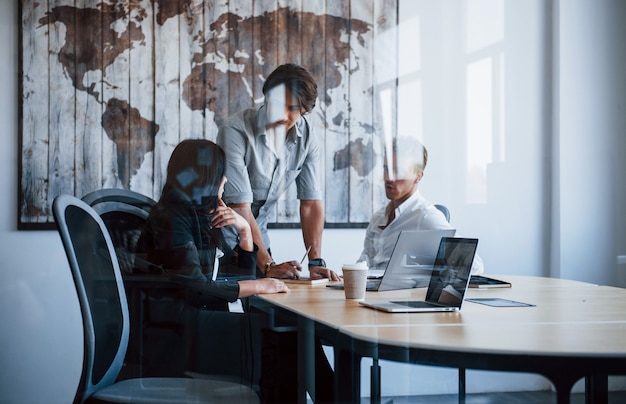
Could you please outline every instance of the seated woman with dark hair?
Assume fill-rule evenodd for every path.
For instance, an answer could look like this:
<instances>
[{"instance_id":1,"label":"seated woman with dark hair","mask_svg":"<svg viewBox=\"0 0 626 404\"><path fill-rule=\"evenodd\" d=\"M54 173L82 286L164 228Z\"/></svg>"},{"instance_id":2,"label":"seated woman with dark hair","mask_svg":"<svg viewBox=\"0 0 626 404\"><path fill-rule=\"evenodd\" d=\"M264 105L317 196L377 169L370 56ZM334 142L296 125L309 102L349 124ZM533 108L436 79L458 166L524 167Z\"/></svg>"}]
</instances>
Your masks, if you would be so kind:
<instances>
[{"instance_id":1,"label":"seated woman with dark hair","mask_svg":"<svg viewBox=\"0 0 626 404\"><path fill-rule=\"evenodd\" d=\"M257 249L253 243L249 224L245 219L224 204L221 199L226 178L224 174L226 162L224 152L218 145L207 140L184 140L174 150L169 161L166 182L159 200L152 210L138 244L145 251L145 256L158 272L171 275L173 279L184 282L195 292L201 294L197 298L206 297L212 303L219 300L231 302L255 294L284 292L288 290L285 283L268 278L256 279L256 255ZM234 251L225 243L221 228L231 225L239 234L239 242ZM214 271L244 275L250 275L250 280L215 282Z\"/></svg>"},{"instance_id":2,"label":"seated woman with dark hair","mask_svg":"<svg viewBox=\"0 0 626 404\"><path fill-rule=\"evenodd\" d=\"M149 292L149 298L159 303L154 305L157 310L180 324L186 324L190 308L208 310L206 317L215 311L228 312L228 303L256 294L285 292L289 290L282 281L272 278L255 279L257 274L256 255L258 250L253 242L250 226L246 220L222 202L221 197L226 179L224 175L226 161L224 151L216 144L207 140L184 140L174 149L168 164L166 181L160 199L151 211L138 242L138 258L148 260L150 272L167 278L175 288L155 288ZM174 368L178 371L190 369L188 360L197 361L196 343L206 343L201 338L209 339L200 334L198 342L191 343L172 334L166 338L159 334L150 343L161 345L145 360L152 361L167 373ZM226 244L221 230L226 226L231 226L239 234L238 245L233 249ZM214 334L229 332L228 327L219 325L221 329L215 329L214 321L211 326L203 326ZM177 364L165 369L160 354L170 356ZM224 359L240 364L237 358L219 358L220 352L211 352L214 363ZM227 280L235 274L240 280ZM220 351L219 347L213 347L213 351ZM227 318L222 315L212 317ZM201 329L203 325L195 324Z\"/></svg>"}]
</instances>

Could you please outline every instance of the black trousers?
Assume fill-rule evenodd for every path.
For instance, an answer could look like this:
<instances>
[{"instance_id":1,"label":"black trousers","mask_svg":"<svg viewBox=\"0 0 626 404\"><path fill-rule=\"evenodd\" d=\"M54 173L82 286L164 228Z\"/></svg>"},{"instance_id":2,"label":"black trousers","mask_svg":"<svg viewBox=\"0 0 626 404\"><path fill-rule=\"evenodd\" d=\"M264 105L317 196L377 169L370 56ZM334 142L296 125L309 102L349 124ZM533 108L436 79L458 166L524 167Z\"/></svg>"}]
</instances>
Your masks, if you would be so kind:
<instances>
[{"instance_id":1,"label":"black trousers","mask_svg":"<svg viewBox=\"0 0 626 404\"><path fill-rule=\"evenodd\" d=\"M293 403L297 401L298 385L297 376L297 331L278 331L266 328L262 330L262 353L260 391L262 403ZM320 341L316 339L315 350L315 396L311 398L316 403L332 403L334 398L334 378L332 369L325 355Z\"/></svg>"},{"instance_id":2,"label":"black trousers","mask_svg":"<svg viewBox=\"0 0 626 404\"><path fill-rule=\"evenodd\" d=\"M291 327L269 327L266 313L252 309L244 313L234 313L214 311L201 311L199 319L199 328L196 335L198 339L191 345L195 348L189 356L188 369L207 374L218 375L248 385L258 392L263 403L277 404L282 403L296 403L298 398L298 373L297 332ZM315 403L332 403L334 398L334 374L324 352L320 340L315 340L315 394L311 396Z\"/></svg>"},{"instance_id":3,"label":"black trousers","mask_svg":"<svg viewBox=\"0 0 626 404\"><path fill-rule=\"evenodd\" d=\"M264 317L257 313L236 313L220 311L201 310L198 317L198 329L195 333L195 340L190 345L191 350L187 354L188 360L187 365L189 369L200 373L219 376L229 380L247 385L258 391L261 368L261 344L260 339L261 329L264 324Z\"/></svg>"}]
</instances>

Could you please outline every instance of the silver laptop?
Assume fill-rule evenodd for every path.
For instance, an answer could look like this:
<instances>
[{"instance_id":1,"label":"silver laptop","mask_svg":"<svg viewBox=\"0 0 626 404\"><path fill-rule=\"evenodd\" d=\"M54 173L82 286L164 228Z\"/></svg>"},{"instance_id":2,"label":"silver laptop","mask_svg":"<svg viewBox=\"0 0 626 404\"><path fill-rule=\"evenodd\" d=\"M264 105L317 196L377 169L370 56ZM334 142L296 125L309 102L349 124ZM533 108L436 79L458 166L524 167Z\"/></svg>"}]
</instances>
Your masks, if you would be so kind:
<instances>
[{"instance_id":1,"label":"silver laptop","mask_svg":"<svg viewBox=\"0 0 626 404\"><path fill-rule=\"evenodd\" d=\"M476 251L478 240L476 239L443 237L440 243L426 295L425 301L358 302L364 306L388 312L421 312L454 311L460 310L469 282L472 264Z\"/></svg>"},{"instance_id":2,"label":"silver laptop","mask_svg":"<svg viewBox=\"0 0 626 404\"><path fill-rule=\"evenodd\" d=\"M402 231L399 235L394 246L392 253L384 271L372 279L370 274L365 290L372 291L381 291L416 288L428 286L435 259L442 237L454 237L455 229L429 230ZM330 283L327 287L339 289L343 289L343 284ZM370 270L369 274L378 272Z\"/></svg>"}]
</instances>

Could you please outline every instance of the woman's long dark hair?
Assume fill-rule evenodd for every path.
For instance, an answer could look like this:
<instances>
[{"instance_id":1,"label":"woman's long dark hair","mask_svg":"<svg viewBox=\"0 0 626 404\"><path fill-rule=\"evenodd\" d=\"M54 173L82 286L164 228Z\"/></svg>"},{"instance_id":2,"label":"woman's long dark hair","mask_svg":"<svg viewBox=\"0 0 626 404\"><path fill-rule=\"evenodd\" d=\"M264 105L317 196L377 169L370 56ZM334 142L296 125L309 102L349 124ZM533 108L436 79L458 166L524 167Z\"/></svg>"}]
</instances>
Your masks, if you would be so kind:
<instances>
[{"instance_id":1,"label":"woman's long dark hair","mask_svg":"<svg viewBox=\"0 0 626 404\"><path fill-rule=\"evenodd\" d=\"M175 189L179 190L189 197L193 204L201 224L204 242L211 246L216 246L226 253L230 249L226 244L221 230L213 228L211 224L211 215L217 207L219 199L218 191L225 172L226 158L223 149L218 145L208 140L202 139L188 139L179 143L173 151L168 164L166 183L163 190L163 196ZM200 198L196 197L195 193L200 193Z\"/></svg>"},{"instance_id":2,"label":"woman's long dark hair","mask_svg":"<svg viewBox=\"0 0 626 404\"><path fill-rule=\"evenodd\" d=\"M209 140L199 139L188 139L179 143L173 151L168 164L165 188L171 188L178 189L193 199L195 191L202 190L204 196L201 204L210 210L216 209L218 202L218 190L225 172L226 158L222 148Z\"/></svg>"}]
</instances>

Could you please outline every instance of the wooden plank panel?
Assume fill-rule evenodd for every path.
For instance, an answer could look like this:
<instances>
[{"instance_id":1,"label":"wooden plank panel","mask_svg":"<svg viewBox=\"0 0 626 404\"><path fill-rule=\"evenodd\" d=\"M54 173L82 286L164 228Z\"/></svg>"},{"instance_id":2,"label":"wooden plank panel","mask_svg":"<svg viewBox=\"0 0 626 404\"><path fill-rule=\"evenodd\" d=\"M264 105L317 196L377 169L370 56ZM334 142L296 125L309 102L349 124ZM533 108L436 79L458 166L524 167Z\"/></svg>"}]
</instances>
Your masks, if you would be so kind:
<instances>
[{"instance_id":1,"label":"wooden plank panel","mask_svg":"<svg viewBox=\"0 0 626 404\"><path fill-rule=\"evenodd\" d=\"M379 88L368 92L372 82L394 69L397 50L389 28L396 26L396 0L365 0L349 2L330 0L281 0L237 2L232 1L182 0L169 1L127 0L111 3L88 0L56 0L51 4L22 2L22 110L20 223L51 222L49 203L60 191L81 195L101 187L127 187L158 199L164 180L170 153L183 137L215 138L218 126L227 115L263 102L261 89L266 76L281 63L298 63L309 69L317 78L320 97L313 114L308 117L324 142L323 160L326 220L331 225L367 221L378 204L383 201L382 169L377 162L371 170L358 166L381 148L375 143L381 123ZM273 218L280 224L299 223L299 207L294 186L283 196ZM395 88L388 88L390 102L395 103ZM47 10L53 11L49 25L44 17ZM383 34L386 42L376 41Z\"/></svg>"},{"instance_id":2,"label":"wooden plank panel","mask_svg":"<svg viewBox=\"0 0 626 404\"><path fill-rule=\"evenodd\" d=\"M227 30L227 37L223 44L225 45L224 52L226 59L226 64L223 76L227 78L226 84L228 97L223 100L227 107L227 115L231 115L236 113L247 106L245 98L240 91L240 83L238 75L234 72L235 68L235 54L238 52L239 44L240 29L239 24L242 20L237 13L237 10L239 2L235 1L228 1L228 11L226 23Z\"/></svg>"},{"instance_id":3,"label":"wooden plank panel","mask_svg":"<svg viewBox=\"0 0 626 404\"><path fill-rule=\"evenodd\" d=\"M228 12L228 2L219 2L205 1L204 6L206 40L203 46L203 69L202 73L204 76L202 82L203 90L206 131L209 139L215 140L219 126L228 113L228 79L223 73L227 65L227 60L222 41L226 34L223 30L223 26L218 18Z\"/></svg>"},{"instance_id":4,"label":"wooden plank panel","mask_svg":"<svg viewBox=\"0 0 626 404\"><path fill-rule=\"evenodd\" d=\"M204 124L201 112L196 110L198 108L190 108L184 93L186 80L192 75L192 70L195 66L194 60L195 52L200 51L199 44L199 38L202 33L204 22L204 10L202 1L195 0L181 4L179 19L180 34L179 55L180 70L179 71L180 79L179 83L181 96L179 101L180 117L180 140L191 138L204 138ZM202 85L198 97L201 105L204 98L203 93L204 93Z\"/></svg>"},{"instance_id":5,"label":"wooden plank panel","mask_svg":"<svg viewBox=\"0 0 626 404\"><path fill-rule=\"evenodd\" d=\"M253 32L258 33L253 41L253 45L256 49L259 68L255 69L255 92L258 96L255 101L255 107L259 108L265 100L262 90L265 80L273 70L281 64L280 53L278 44L285 39L285 32L281 31L279 21L280 21L279 10L280 5L278 1L274 0L264 2L260 1L255 1L254 10L256 18ZM273 223L277 221L277 216L278 208L274 207L273 211L268 216L268 222Z\"/></svg>"},{"instance_id":6,"label":"wooden plank panel","mask_svg":"<svg viewBox=\"0 0 626 404\"><path fill-rule=\"evenodd\" d=\"M180 21L177 16L185 0L177 0L169 2L159 2L160 7L155 14L154 25L155 48L154 52L155 64L155 119L161 127L155 139L154 172L154 194L158 199L166 179L167 165L172 152L175 147L179 142L180 114L179 104L180 94L179 82L180 78L179 52L178 48L180 44Z\"/></svg>"},{"instance_id":7,"label":"wooden plank panel","mask_svg":"<svg viewBox=\"0 0 626 404\"><path fill-rule=\"evenodd\" d=\"M323 124L324 120L322 103L324 103L325 85L325 72L326 54L324 45L326 40L325 25L325 17L326 7L325 0L308 0L302 3L301 32L301 40L302 47L301 64L309 70L317 80L318 88L318 99L315 108L309 117L313 120L317 122L321 138L323 139Z\"/></svg>"},{"instance_id":8,"label":"wooden plank panel","mask_svg":"<svg viewBox=\"0 0 626 404\"><path fill-rule=\"evenodd\" d=\"M229 114L229 80L228 71L229 61L228 57L229 53L229 14L228 16L229 7L228 2L211 3L205 10L206 19L209 24L207 31L210 39L205 45L205 59L207 60L206 71L206 88L205 88L208 107L213 112L212 115L218 129L222 122Z\"/></svg>"},{"instance_id":9,"label":"wooden plank panel","mask_svg":"<svg viewBox=\"0 0 626 404\"><path fill-rule=\"evenodd\" d=\"M213 33L210 28L210 24L214 22L213 12L214 8L212 2L204 2L203 34L202 47L197 56L202 59L196 61L197 63L194 68L200 75L200 80L194 85L201 86L201 111L204 118L204 134L205 138L215 142L219 128L214 118L214 113L212 109L211 102L215 102L216 98L215 91L211 89L214 88L215 68L215 63L209 62L215 58ZM209 52L211 46L214 48Z\"/></svg>"},{"instance_id":10,"label":"wooden plank panel","mask_svg":"<svg viewBox=\"0 0 626 404\"><path fill-rule=\"evenodd\" d=\"M129 96L133 111L130 116L130 138L131 144L130 157L132 170L130 180L130 189L150 197L154 198L154 138L159 133L160 127L155 121L154 111L155 107L154 94L155 85L153 56L154 44L151 33L154 32L154 12L151 0L143 0L138 6L130 9L130 24L129 29L131 44L129 51L129 67L130 71Z\"/></svg>"},{"instance_id":11,"label":"wooden plank panel","mask_svg":"<svg viewBox=\"0 0 626 404\"><path fill-rule=\"evenodd\" d=\"M301 12L302 6L299 0L292 1L284 0L278 0L278 9L279 13L278 18L278 64L291 63L301 65L302 54L310 49L302 42L301 25ZM280 223L300 223L299 206L299 202L297 198L297 189L295 183L291 184L280 198L276 206L276 221Z\"/></svg>"},{"instance_id":12,"label":"wooden plank panel","mask_svg":"<svg viewBox=\"0 0 626 404\"><path fill-rule=\"evenodd\" d=\"M302 42L302 0L279 0L278 5L279 9L284 9L288 12L284 12L284 32L281 42L283 46L279 45L279 49L285 52L284 59L280 59L280 63L292 63L302 65L302 54L308 50L308 44Z\"/></svg>"},{"instance_id":13,"label":"wooden plank panel","mask_svg":"<svg viewBox=\"0 0 626 404\"><path fill-rule=\"evenodd\" d=\"M277 30L276 19L276 11L278 7L276 0L256 0L254 3L254 15L255 17L252 32L252 44L254 51L255 60L254 67L254 81L253 85L254 105L258 108L264 101L262 90L265 79L278 65L278 56L276 47L274 45L278 40L280 34Z\"/></svg>"},{"instance_id":14,"label":"wooden plank panel","mask_svg":"<svg viewBox=\"0 0 626 404\"><path fill-rule=\"evenodd\" d=\"M74 161L75 99L76 91L72 81L76 79L75 68L75 33L73 26L76 16L72 7L74 2L59 0L50 3L51 10L57 18L57 22L49 25L50 55L50 94L63 94L64 96L53 97L49 105L49 128L48 181L47 210L50 208L55 197L61 194L74 194ZM51 222L54 220L49 216L47 220Z\"/></svg>"},{"instance_id":15,"label":"wooden plank panel","mask_svg":"<svg viewBox=\"0 0 626 404\"><path fill-rule=\"evenodd\" d=\"M116 5L110 5L102 4L103 32L103 53L101 70L104 74L103 93L104 110L102 118L102 123L105 134L102 145L103 171L103 188L129 188L131 171L130 156L131 151L130 132L130 116L133 112L130 103L129 85L130 81L130 68L129 57L130 35L128 29L129 17L125 11L129 8L128 0ZM123 7L120 11L119 7Z\"/></svg>"},{"instance_id":16,"label":"wooden plank panel","mask_svg":"<svg viewBox=\"0 0 626 404\"><path fill-rule=\"evenodd\" d=\"M349 15L349 3L332 0L326 0L325 41L324 49L326 55L325 72L325 84L326 92L323 97L320 107L325 107L325 120L328 125L325 136L325 147L327 158L324 171L326 180L325 201L326 223L344 223L348 221L349 203L349 171L347 167L349 160L345 152L349 139L349 107L348 58L349 52L346 34L350 31Z\"/></svg>"},{"instance_id":17,"label":"wooden plank panel","mask_svg":"<svg viewBox=\"0 0 626 404\"><path fill-rule=\"evenodd\" d=\"M252 17L253 9L253 4L250 2L230 2L229 7L229 12L237 17L230 20L229 26L230 30L228 55L229 63L228 73L229 83L229 114L233 114L239 111L253 107L252 81L253 77L253 60L250 51L253 42L251 36L253 21Z\"/></svg>"},{"instance_id":18,"label":"wooden plank panel","mask_svg":"<svg viewBox=\"0 0 626 404\"><path fill-rule=\"evenodd\" d=\"M383 122L382 112L386 107L390 110L392 117L396 117L396 90L395 79L397 75L398 52L397 47L397 0L376 0L375 5L373 51L376 56L374 63L374 94L372 102L375 126L378 134L378 140L373 145L377 160L372 173L372 198L374 211L386 205L388 201L385 195L383 163L384 153L383 147L386 135L393 136L396 132L396 124L395 119L388 123ZM389 131L388 135L384 130ZM388 128L384 129L386 124Z\"/></svg>"},{"instance_id":19,"label":"wooden plank panel","mask_svg":"<svg viewBox=\"0 0 626 404\"><path fill-rule=\"evenodd\" d=\"M75 174L76 180L75 196L80 197L101 187L102 175L102 136L104 135L101 123L103 108L100 98L102 94L102 82L101 59L103 46L102 29L102 20L100 16L99 0L88 0L83 2L84 9L81 18L86 24L77 24L75 28L77 45L80 49L76 53L76 69L78 73L77 79L82 83L82 89L76 92L76 104L75 155L76 167Z\"/></svg>"},{"instance_id":20,"label":"wooden plank panel","mask_svg":"<svg viewBox=\"0 0 626 404\"><path fill-rule=\"evenodd\" d=\"M373 74L372 68L373 62L372 43L373 35L371 25L373 21L373 0L351 2L351 19L352 17L350 40L351 55L350 60L350 106L351 110L350 119L350 177L349 181L350 197L350 203L349 222L368 222L372 214L372 196L371 186L372 182L371 171L374 160L372 153L373 149L374 127L372 117L372 96Z\"/></svg>"},{"instance_id":21,"label":"wooden plank panel","mask_svg":"<svg viewBox=\"0 0 626 404\"><path fill-rule=\"evenodd\" d=\"M18 210L21 223L44 222L50 213L47 209L48 147L48 122L49 78L48 42L49 24L40 22L48 8L48 1L41 1L38 7L32 7L22 6L22 64L21 81L22 85L21 136L21 189Z\"/></svg>"},{"instance_id":22,"label":"wooden plank panel","mask_svg":"<svg viewBox=\"0 0 626 404\"><path fill-rule=\"evenodd\" d=\"M307 0L302 3L301 41L303 50L301 63L311 72L316 79L318 84L318 96L315 109L307 116L315 130L322 150L322 156L319 169L321 190L325 190L325 181L324 168L328 159L325 147L326 130L324 116L323 112L325 108L322 101L322 96L325 91L325 60L326 56L324 47L326 35L325 32L325 9L326 5L324 0Z\"/></svg>"}]
</instances>

